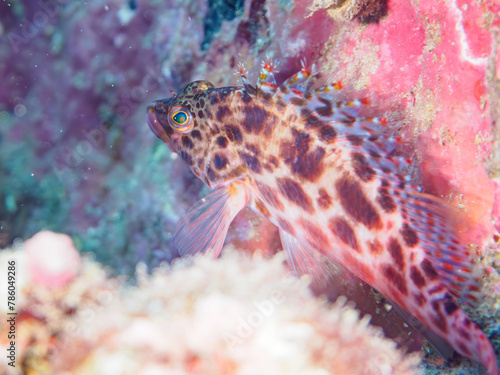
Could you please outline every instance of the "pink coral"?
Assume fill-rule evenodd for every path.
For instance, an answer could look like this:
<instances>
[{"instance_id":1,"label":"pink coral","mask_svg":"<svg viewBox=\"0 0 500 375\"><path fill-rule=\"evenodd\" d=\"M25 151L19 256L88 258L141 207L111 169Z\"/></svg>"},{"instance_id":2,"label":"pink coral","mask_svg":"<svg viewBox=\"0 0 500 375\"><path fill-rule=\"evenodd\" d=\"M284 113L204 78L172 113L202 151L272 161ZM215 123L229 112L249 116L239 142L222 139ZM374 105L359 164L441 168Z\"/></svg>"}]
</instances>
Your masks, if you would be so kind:
<instances>
[{"instance_id":1,"label":"pink coral","mask_svg":"<svg viewBox=\"0 0 500 375\"><path fill-rule=\"evenodd\" d=\"M62 287L73 281L80 271L81 267L81 262L79 254L75 248L72 240L69 236L49 231L43 231L38 233L30 239L26 241L24 245L27 257L27 266L31 277L34 283L53 288Z\"/></svg>"}]
</instances>

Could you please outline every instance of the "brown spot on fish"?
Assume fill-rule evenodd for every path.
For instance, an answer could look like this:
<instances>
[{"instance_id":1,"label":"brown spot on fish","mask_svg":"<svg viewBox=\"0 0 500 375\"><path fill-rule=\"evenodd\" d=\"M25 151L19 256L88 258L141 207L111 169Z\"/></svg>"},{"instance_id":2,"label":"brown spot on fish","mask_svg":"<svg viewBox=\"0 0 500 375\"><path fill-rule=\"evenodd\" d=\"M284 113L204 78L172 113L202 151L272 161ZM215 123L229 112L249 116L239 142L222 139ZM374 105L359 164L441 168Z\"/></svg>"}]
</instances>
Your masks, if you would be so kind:
<instances>
[{"instance_id":1,"label":"brown spot on fish","mask_svg":"<svg viewBox=\"0 0 500 375\"><path fill-rule=\"evenodd\" d=\"M332 199L325 189L324 188L320 188L318 192L319 196L317 199L318 205L321 208L326 210L327 209L331 206L332 200Z\"/></svg>"},{"instance_id":2,"label":"brown spot on fish","mask_svg":"<svg viewBox=\"0 0 500 375\"><path fill-rule=\"evenodd\" d=\"M213 135L213 136L220 133L220 129L218 125L215 123L214 123L210 125L212 125L212 126L210 130L211 135Z\"/></svg>"},{"instance_id":3,"label":"brown spot on fish","mask_svg":"<svg viewBox=\"0 0 500 375\"><path fill-rule=\"evenodd\" d=\"M301 117L303 122L305 123L306 127L313 128L318 128L327 125L327 123L320 119L315 113L310 110L304 107L301 111Z\"/></svg>"},{"instance_id":4,"label":"brown spot on fish","mask_svg":"<svg viewBox=\"0 0 500 375\"><path fill-rule=\"evenodd\" d=\"M412 265L410 269L410 277L415 285L416 286L419 288L422 288L426 283L425 279L421 272L420 272L416 266Z\"/></svg>"},{"instance_id":5,"label":"brown spot on fish","mask_svg":"<svg viewBox=\"0 0 500 375\"><path fill-rule=\"evenodd\" d=\"M379 255L379 254L383 253L384 249L382 244L381 244L379 240L375 239L375 240L369 242L368 244L368 248L369 248L371 253L375 255Z\"/></svg>"},{"instance_id":6,"label":"brown spot on fish","mask_svg":"<svg viewBox=\"0 0 500 375\"><path fill-rule=\"evenodd\" d=\"M337 136L337 133L335 129L330 125L320 127L318 132L319 134L319 139L324 142L328 144L334 142Z\"/></svg>"},{"instance_id":7,"label":"brown spot on fish","mask_svg":"<svg viewBox=\"0 0 500 375\"><path fill-rule=\"evenodd\" d=\"M279 166L279 162L278 158L273 155L269 155L268 158L269 163L270 163L275 166L273 167L277 167Z\"/></svg>"},{"instance_id":8,"label":"brown spot on fish","mask_svg":"<svg viewBox=\"0 0 500 375\"><path fill-rule=\"evenodd\" d=\"M289 178L286 177L282 178L278 178L277 181L278 188L281 193L287 200L295 204L303 209L309 213L313 213L313 208L311 200L307 194L305 193L300 184Z\"/></svg>"},{"instance_id":9,"label":"brown spot on fish","mask_svg":"<svg viewBox=\"0 0 500 375\"><path fill-rule=\"evenodd\" d=\"M201 140L202 138L200 131L196 130L194 130L191 132L191 136L196 139Z\"/></svg>"},{"instance_id":10,"label":"brown spot on fish","mask_svg":"<svg viewBox=\"0 0 500 375\"><path fill-rule=\"evenodd\" d=\"M260 182L256 181L256 184L257 188L262 196L263 199L271 206L278 209L278 210L282 211L284 210L284 206L279 199L278 196L273 189L266 185Z\"/></svg>"},{"instance_id":11,"label":"brown spot on fish","mask_svg":"<svg viewBox=\"0 0 500 375\"><path fill-rule=\"evenodd\" d=\"M256 173L261 174L262 172L261 166L258 158L248 153L240 152L238 152L238 154L243 160L246 164L250 170Z\"/></svg>"},{"instance_id":12,"label":"brown spot on fish","mask_svg":"<svg viewBox=\"0 0 500 375\"><path fill-rule=\"evenodd\" d=\"M333 115L333 109L331 105L331 104L315 108L316 113L323 117L329 117Z\"/></svg>"},{"instance_id":13,"label":"brown spot on fish","mask_svg":"<svg viewBox=\"0 0 500 375\"><path fill-rule=\"evenodd\" d=\"M190 166L194 163L193 162L192 158L190 154L184 151L181 151L180 154L181 157L188 166Z\"/></svg>"},{"instance_id":14,"label":"brown spot on fish","mask_svg":"<svg viewBox=\"0 0 500 375\"><path fill-rule=\"evenodd\" d=\"M364 143L363 138L360 137L356 135L349 134L346 138L348 139L353 146L360 146Z\"/></svg>"},{"instance_id":15,"label":"brown spot on fish","mask_svg":"<svg viewBox=\"0 0 500 375\"><path fill-rule=\"evenodd\" d=\"M225 105L220 105L222 106L219 106L217 111L216 114L216 119L220 122L222 122L225 116L229 115L231 112L230 108L229 107Z\"/></svg>"},{"instance_id":16,"label":"brown spot on fish","mask_svg":"<svg viewBox=\"0 0 500 375\"><path fill-rule=\"evenodd\" d=\"M436 285L430 289L429 288L428 294L430 295L442 292L443 291L446 289L444 285L443 284L439 284L437 285Z\"/></svg>"},{"instance_id":17,"label":"brown spot on fish","mask_svg":"<svg viewBox=\"0 0 500 375\"><path fill-rule=\"evenodd\" d=\"M290 103L296 106L307 106L307 101L302 98L297 97L294 97L290 98Z\"/></svg>"},{"instance_id":18,"label":"brown spot on fish","mask_svg":"<svg viewBox=\"0 0 500 375\"><path fill-rule=\"evenodd\" d=\"M264 167L268 172L272 173L274 170L274 168L269 163L265 163L264 166Z\"/></svg>"},{"instance_id":19,"label":"brown spot on fish","mask_svg":"<svg viewBox=\"0 0 500 375\"><path fill-rule=\"evenodd\" d=\"M401 271L403 271L405 267L405 263L402 248L396 238L392 237L389 239L388 250L396 265Z\"/></svg>"},{"instance_id":20,"label":"brown spot on fish","mask_svg":"<svg viewBox=\"0 0 500 375\"><path fill-rule=\"evenodd\" d=\"M362 181L367 182L372 181L375 175L375 172L369 165L365 156L359 153L352 153L352 159L353 167L355 172Z\"/></svg>"},{"instance_id":21,"label":"brown spot on fish","mask_svg":"<svg viewBox=\"0 0 500 375\"><path fill-rule=\"evenodd\" d=\"M223 155L218 153L216 154L215 155L213 161L215 168L219 170L225 169L228 164L228 159Z\"/></svg>"},{"instance_id":22,"label":"brown spot on fish","mask_svg":"<svg viewBox=\"0 0 500 375\"><path fill-rule=\"evenodd\" d=\"M329 228L342 242L358 252L360 252L360 248L359 248L356 236L352 228L343 218L338 217L330 220L329 223Z\"/></svg>"},{"instance_id":23,"label":"brown spot on fish","mask_svg":"<svg viewBox=\"0 0 500 375\"><path fill-rule=\"evenodd\" d=\"M204 112L201 110L199 110L198 113L198 117L201 119L203 119L205 116Z\"/></svg>"},{"instance_id":24,"label":"brown spot on fish","mask_svg":"<svg viewBox=\"0 0 500 375\"><path fill-rule=\"evenodd\" d=\"M444 301L444 309L447 315L452 315L455 311L459 309L458 305L454 302L451 296L447 295L446 294Z\"/></svg>"},{"instance_id":25,"label":"brown spot on fish","mask_svg":"<svg viewBox=\"0 0 500 375\"><path fill-rule=\"evenodd\" d=\"M194 146L189 136L185 135L183 135L181 139L182 144L187 148L192 149Z\"/></svg>"},{"instance_id":26,"label":"brown spot on fish","mask_svg":"<svg viewBox=\"0 0 500 375\"><path fill-rule=\"evenodd\" d=\"M216 141L219 147L224 148L226 148L228 146L228 142L227 138L223 136L219 136Z\"/></svg>"},{"instance_id":27,"label":"brown spot on fish","mask_svg":"<svg viewBox=\"0 0 500 375\"><path fill-rule=\"evenodd\" d=\"M382 181L382 185L378 190L379 194L377 198L377 201L385 212L388 213L393 213L396 209L397 207L395 202L391 196L388 189L384 186L384 181Z\"/></svg>"},{"instance_id":28,"label":"brown spot on fish","mask_svg":"<svg viewBox=\"0 0 500 375\"><path fill-rule=\"evenodd\" d=\"M441 330L444 334L448 332L448 328L446 319L440 310L435 314L430 314L431 320L437 328Z\"/></svg>"},{"instance_id":29,"label":"brown spot on fish","mask_svg":"<svg viewBox=\"0 0 500 375\"><path fill-rule=\"evenodd\" d=\"M417 293L419 294L414 294L414 298L416 302L420 307L424 306L427 302L427 298L421 293Z\"/></svg>"},{"instance_id":30,"label":"brown spot on fish","mask_svg":"<svg viewBox=\"0 0 500 375\"><path fill-rule=\"evenodd\" d=\"M425 274L430 280L434 280L438 278L439 277L436 271L429 260L428 259L424 259L421 264L421 267Z\"/></svg>"},{"instance_id":31,"label":"brown spot on fish","mask_svg":"<svg viewBox=\"0 0 500 375\"><path fill-rule=\"evenodd\" d=\"M325 151L322 147L318 147L313 151L309 151L310 146L312 139L308 133L292 129L291 131L294 138L294 142L289 142L285 141L280 144L280 155L286 164L291 166L292 173L298 175L299 177L309 181L314 182L321 176L324 170L323 160L325 155Z\"/></svg>"},{"instance_id":32,"label":"brown spot on fish","mask_svg":"<svg viewBox=\"0 0 500 375\"><path fill-rule=\"evenodd\" d=\"M242 134L238 127L237 127L233 125L225 125L224 129L229 140L238 144L242 142L243 139Z\"/></svg>"},{"instance_id":33,"label":"brown spot on fish","mask_svg":"<svg viewBox=\"0 0 500 375\"><path fill-rule=\"evenodd\" d=\"M354 220L363 224L369 229L381 229L383 226L380 216L375 208L365 196L358 182L350 177L346 174L336 184L336 189L341 201L341 205L345 210Z\"/></svg>"},{"instance_id":34,"label":"brown spot on fish","mask_svg":"<svg viewBox=\"0 0 500 375\"><path fill-rule=\"evenodd\" d=\"M401 234L406 245L410 247L414 247L418 244L419 240L417 234L406 222L401 230Z\"/></svg>"},{"instance_id":35,"label":"brown spot on fish","mask_svg":"<svg viewBox=\"0 0 500 375\"><path fill-rule=\"evenodd\" d=\"M392 265L385 265L382 269L384 275L392 284L394 286L404 295L408 295L408 292L405 280L402 274L397 271L396 270Z\"/></svg>"},{"instance_id":36,"label":"brown spot on fish","mask_svg":"<svg viewBox=\"0 0 500 375\"><path fill-rule=\"evenodd\" d=\"M241 92L241 97L243 102L246 104L250 103L252 100L251 94L250 96L246 91L243 92Z\"/></svg>"},{"instance_id":37,"label":"brown spot on fish","mask_svg":"<svg viewBox=\"0 0 500 375\"><path fill-rule=\"evenodd\" d=\"M249 133L259 134L262 130L267 121L267 112L261 107L257 105L251 106L245 106L243 110L244 117L241 124L246 132Z\"/></svg>"}]
</instances>

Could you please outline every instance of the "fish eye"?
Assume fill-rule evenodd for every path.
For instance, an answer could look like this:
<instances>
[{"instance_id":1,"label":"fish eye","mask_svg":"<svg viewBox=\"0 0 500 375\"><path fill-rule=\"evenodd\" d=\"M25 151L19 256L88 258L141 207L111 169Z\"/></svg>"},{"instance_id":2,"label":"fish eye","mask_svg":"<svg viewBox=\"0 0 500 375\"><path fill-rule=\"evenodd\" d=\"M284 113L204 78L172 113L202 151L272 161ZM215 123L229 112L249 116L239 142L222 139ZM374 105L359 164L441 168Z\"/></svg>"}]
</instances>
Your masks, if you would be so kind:
<instances>
[{"instance_id":1,"label":"fish eye","mask_svg":"<svg viewBox=\"0 0 500 375\"><path fill-rule=\"evenodd\" d=\"M192 116L190 112L186 108L177 106L171 109L168 118L170 125L176 130L182 133L186 133L190 131L194 125Z\"/></svg>"}]
</instances>

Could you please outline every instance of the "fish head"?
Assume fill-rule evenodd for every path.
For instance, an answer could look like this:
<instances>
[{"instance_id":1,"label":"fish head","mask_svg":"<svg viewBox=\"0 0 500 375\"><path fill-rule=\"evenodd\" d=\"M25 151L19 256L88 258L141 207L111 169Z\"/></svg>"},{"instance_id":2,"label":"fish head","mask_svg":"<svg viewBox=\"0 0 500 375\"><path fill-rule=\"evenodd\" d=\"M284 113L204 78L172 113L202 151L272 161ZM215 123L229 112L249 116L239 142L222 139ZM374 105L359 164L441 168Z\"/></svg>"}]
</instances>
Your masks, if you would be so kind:
<instances>
[{"instance_id":1,"label":"fish head","mask_svg":"<svg viewBox=\"0 0 500 375\"><path fill-rule=\"evenodd\" d=\"M148 124L153 133L165 143L171 151L179 155L197 177L201 179L209 188L213 188L227 185L234 181L245 177L246 166L239 156L230 135L228 139L225 123L215 116L216 106L222 101L230 102L231 92L240 88L229 88L230 92L215 89L212 83L203 80L190 83L181 93L170 98L162 99L151 102L147 107L146 114ZM230 103L224 107L229 109Z\"/></svg>"}]
</instances>

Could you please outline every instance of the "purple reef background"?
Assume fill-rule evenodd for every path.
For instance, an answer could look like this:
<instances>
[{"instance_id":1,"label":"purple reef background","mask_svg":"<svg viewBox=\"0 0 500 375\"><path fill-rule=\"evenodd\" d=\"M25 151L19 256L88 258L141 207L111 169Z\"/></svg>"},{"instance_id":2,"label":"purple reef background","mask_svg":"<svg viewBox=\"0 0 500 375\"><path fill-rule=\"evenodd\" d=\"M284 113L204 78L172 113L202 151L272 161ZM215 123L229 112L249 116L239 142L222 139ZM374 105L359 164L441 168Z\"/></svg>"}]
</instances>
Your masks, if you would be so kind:
<instances>
[{"instance_id":1,"label":"purple reef background","mask_svg":"<svg viewBox=\"0 0 500 375\"><path fill-rule=\"evenodd\" d=\"M273 2L271 7L263 0L187 1L103 1L75 2L63 0L0 2L0 146L0 247L6 247L18 238L26 239L44 228L70 234L81 250L94 252L98 260L111 266L118 273L133 271L138 260L153 266L176 255L171 245L171 234L180 215L205 193L201 182L155 138L145 123L145 107L149 101L170 95L195 79L209 79L216 85L236 84L239 80L233 74L238 63L243 61L252 72L258 71L261 59L267 54L282 57L282 77L294 72L300 65L300 59L321 44L306 45L304 38L292 39L285 54L280 48L277 33L285 34L282 38L290 38L299 31L283 23L295 8L305 13L305 6L294 6L288 1ZM313 33L315 15L301 32ZM271 8L278 21L273 29L269 19ZM321 23L334 23L323 14ZM323 44L329 35L317 36ZM293 62L289 67L286 58Z\"/></svg>"}]
</instances>

